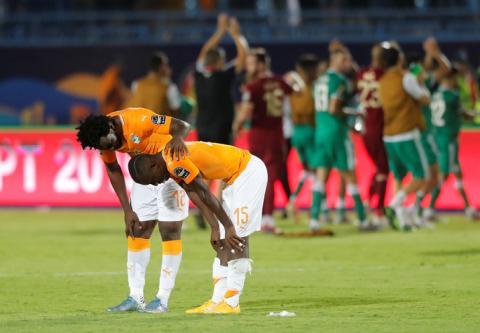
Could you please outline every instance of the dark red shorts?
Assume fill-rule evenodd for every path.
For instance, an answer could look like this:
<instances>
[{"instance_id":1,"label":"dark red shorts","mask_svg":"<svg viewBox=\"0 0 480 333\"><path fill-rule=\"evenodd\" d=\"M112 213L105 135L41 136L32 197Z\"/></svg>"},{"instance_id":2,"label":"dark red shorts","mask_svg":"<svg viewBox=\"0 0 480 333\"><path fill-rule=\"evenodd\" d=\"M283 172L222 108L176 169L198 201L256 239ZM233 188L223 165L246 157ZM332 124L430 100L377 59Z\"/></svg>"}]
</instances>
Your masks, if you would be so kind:
<instances>
[{"instance_id":1,"label":"dark red shorts","mask_svg":"<svg viewBox=\"0 0 480 333\"><path fill-rule=\"evenodd\" d=\"M260 158L265 163L269 175L269 179L273 180L280 179L284 166L286 150L285 141L283 137L283 133L275 131L268 131L270 130L252 128L249 133L249 151L254 155Z\"/></svg>"},{"instance_id":2,"label":"dark red shorts","mask_svg":"<svg viewBox=\"0 0 480 333\"><path fill-rule=\"evenodd\" d=\"M363 136L363 140L367 151L370 157L376 168L376 174L389 174L388 160L386 151L385 146L383 140L383 135L378 133L372 132L366 132Z\"/></svg>"}]
</instances>

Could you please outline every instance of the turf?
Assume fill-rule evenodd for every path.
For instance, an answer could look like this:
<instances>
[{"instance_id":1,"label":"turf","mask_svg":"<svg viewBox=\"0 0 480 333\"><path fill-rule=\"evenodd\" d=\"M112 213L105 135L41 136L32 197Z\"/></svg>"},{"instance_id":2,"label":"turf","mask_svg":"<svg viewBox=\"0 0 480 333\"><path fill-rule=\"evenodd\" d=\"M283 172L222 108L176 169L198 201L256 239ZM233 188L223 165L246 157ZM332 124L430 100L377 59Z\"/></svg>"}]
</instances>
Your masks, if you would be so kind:
<instances>
[{"instance_id":1,"label":"turf","mask_svg":"<svg viewBox=\"0 0 480 333\"><path fill-rule=\"evenodd\" d=\"M254 235L251 242L251 253L255 262L253 273L248 279L241 305L243 313L233 316L186 316L184 310L205 301L211 293L210 270L213 253L208 243L209 232L197 230L190 220L184 234L184 256L176 287L172 295L169 313L158 315L135 313L107 315L105 308L116 304L126 296L127 288L125 268L126 244L122 231L122 216L118 211L73 210L42 212L30 210L2 210L0 214L0 332L278 332L480 332L479 300L480 296L480 223L472 223L459 216L447 216L448 223L439 224L436 229L405 233L386 231L375 234L360 234L351 226L335 226L336 236L325 238L288 238L259 234ZM160 238L155 234L152 249L152 258L147 275L146 297L150 298L156 292L160 259ZM269 311L290 310L298 315L293 318L265 317ZM289 230L299 230L305 226L292 226L285 220L282 225Z\"/></svg>"}]
</instances>

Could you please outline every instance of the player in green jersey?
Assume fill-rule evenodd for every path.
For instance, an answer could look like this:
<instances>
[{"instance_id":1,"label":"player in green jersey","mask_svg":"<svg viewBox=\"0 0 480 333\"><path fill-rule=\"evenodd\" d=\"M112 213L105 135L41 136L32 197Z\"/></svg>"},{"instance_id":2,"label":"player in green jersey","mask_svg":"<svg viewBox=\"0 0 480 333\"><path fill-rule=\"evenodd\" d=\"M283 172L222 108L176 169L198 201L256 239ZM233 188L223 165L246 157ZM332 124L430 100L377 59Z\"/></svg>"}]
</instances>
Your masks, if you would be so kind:
<instances>
[{"instance_id":1,"label":"player in green jersey","mask_svg":"<svg viewBox=\"0 0 480 333\"><path fill-rule=\"evenodd\" d=\"M439 88L433 95L431 105L431 120L433 137L438 148L438 157L440 168L440 182L433 192L429 208L425 210L425 216L431 220L433 217L435 203L445 182L451 173L455 178L455 188L463 198L466 216L472 219L477 217L477 211L471 207L463 186L462 175L458 157L458 138L461 125L462 110L459 90L458 85L458 71L453 67L445 77L441 80Z\"/></svg>"},{"instance_id":2,"label":"player in green jersey","mask_svg":"<svg viewBox=\"0 0 480 333\"><path fill-rule=\"evenodd\" d=\"M337 169L347 185L347 191L352 197L355 203L355 209L358 217L360 230L372 229L372 225L368 221L358 188L354 169L355 165L354 148L349 135L349 128L346 115L343 110L351 88L347 80L343 74L351 67L351 57L345 48L337 48L330 53L330 69L314 82L313 89L316 122L315 135L316 152L312 165L317 169L315 179L312 188L312 202L310 228L314 230L319 228L318 220L322 203L326 200L325 186L330 170Z\"/></svg>"}]
</instances>

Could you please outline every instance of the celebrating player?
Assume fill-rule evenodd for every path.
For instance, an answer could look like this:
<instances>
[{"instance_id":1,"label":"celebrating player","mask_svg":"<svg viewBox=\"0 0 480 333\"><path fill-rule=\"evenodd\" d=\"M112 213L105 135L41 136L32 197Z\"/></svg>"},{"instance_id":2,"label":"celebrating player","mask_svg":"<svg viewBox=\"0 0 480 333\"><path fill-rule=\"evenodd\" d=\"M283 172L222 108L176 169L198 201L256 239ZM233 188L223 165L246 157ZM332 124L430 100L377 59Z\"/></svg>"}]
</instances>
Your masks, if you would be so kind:
<instances>
[{"instance_id":1,"label":"celebrating player","mask_svg":"<svg viewBox=\"0 0 480 333\"><path fill-rule=\"evenodd\" d=\"M295 66L295 71L287 72L286 79L288 83L297 90L297 94L292 94L289 98L289 104L291 111L291 118L294 125L292 143L298 154L304 170L296 189L289 199L288 208L291 213L295 210L294 202L302 187L308 177L313 178L312 159L314 152L314 138L315 128L314 107L312 91L312 85L314 80L318 77L319 67L319 60L314 54L303 54L298 60Z\"/></svg>"},{"instance_id":2,"label":"celebrating player","mask_svg":"<svg viewBox=\"0 0 480 333\"><path fill-rule=\"evenodd\" d=\"M130 296L119 305L108 309L111 312L143 310L150 312L165 312L168 308L168 302L182 258L181 223L188 215L188 201L185 197L185 191L172 180L156 186L147 186L133 183L130 205L122 171L116 159L115 151L127 153L132 156L139 153L155 154L161 151L168 151L172 157L180 158L188 153L183 140L189 130L189 125L181 120L162 115L158 115L148 109L138 108L128 108L123 110L110 113L108 116L92 115L78 126L77 139L84 149L90 147L101 151L101 157L105 164L109 178L123 209L125 216L125 233L128 239L128 254L127 265ZM163 254L158 293L154 299L145 306L143 293L146 269L150 259L150 238L157 221L162 239Z\"/></svg>"},{"instance_id":3,"label":"celebrating player","mask_svg":"<svg viewBox=\"0 0 480 333\"><path fill-rule=\"evenodd\" d=\"M262 208L268 176L266 167L261 160L247 151L231 146L205 142L188 142L189 157L177 161L164 151L155 155L138 155L129 162L129 170L134 180L142 184L160 184L174 179L186 190L189 196L206 218L212 228L211 243L218 254L213 263L212 275L214 283L214 291L211 299L198 307L187 311L187 313L240 313L239 298L243 290L246 273L251 271L251 261L249 257L248 236L261 228ZM204 181L215 179L222 180L226 185L222 193L223 206L209 190Z\"/></svg>"},{"instance_id":4,"label":"celebrating player","mask_svg":"<svg viewBox=\"0 0 480 333\"><path fill-rule=\"evenodd\" d=\"M360 105L365 115L365 130L363 134L363 141L368 154L375 166L375 173L371 179L369 195L371 199L374 193L377 195L377 204L375 208L375 219L379 222L384 214L384 203L389 170L387 156L383 139L384 117L378 94L379 81L384 71L380 67L380 61L381 49L379 44L373 46L371 54L372 60L371 66L361 69L357 76L357 87L359 94Z\"/></svg>"},{"instance_id":5,"label":"celebrating player","mask_svg":"<svg viewBox=\"0 0 480 333\"><path fill-rule=\"evenodd\" d=\"M270 57L264 49L252 49L247 58L247 67L253 66L256 79L245 86L245 92L242 98L243 104L233 124L234 136L247 120L251 118L251 127L249 135L249 145L251 153L260 157L267 167L269 176L263 209L262 232L277 232L273 218L274 202L274 180L280 180L284 164L286 149L282 124L284 98L293 92L292 88L280 77L273 75L270 71Z\"/></svg>"},{"instance_id":6,"label":"celebrating player","mask_svg":"<svg viewBox=\"0 0 480 333\"><path fill-rule=\"evenodd\" d=\"M458 71L453 67L446 76L441 79L439 88L432 97L431 108L431 120L433 136L438 149L438 157L440 168L440 186L433 191L429 208L425 209L425 214L428 218L432 216L436 201L445 182L452 173L455 177L455 187L461 196L464 202L466 217L473 219L478 215L475 209L471 207L463 186L462 175L458 157L458 139L461 123L462 109L460 103L460 97L458 87Z\"/></svg>"},{"instance_id":7,"label":"celebrating player","mask_svg":"<svg viewBox=\"0 0 480 333\"><path fill-rule=\"evenodd\" d=\"M389 166L394 175L396 183L396 194L390 202L387 216L393 228L401 230L410 229L412 225L412 219L403 205L404 200L410 193L414 193L424 187L429 174L428 163L420 136L420 127L423 121L419 105L429 103L429 92L421 86L413 75L403 70L404 56L399 46L389 42L383 42L381 46L381 63L385 72L380 80L379 95L384 112L384 139L388 155ZM413 180L402 188L402 181L408 171L413 175ZM394 223L393 212L397 215L399 224Z\"/></svg>"},{"instance_id":8,"label":"celebrating player","mask_svg":"<svg viewBox=\"0 0 480 333\"><path fill-rule=\"evenodd\" d=\"M366 214L359 193L354 170L354 162L353 145L349 136L349 129L343 109L346 103L349 91L349 84L343 74L351 67L349 52L343 48L337 48L330 53L330 67L328 71L315 81L313 89L316 117L315 141L317 153L315 158L314 165L318 170L312 188L313 193L310 226L311 230L317 230L321 227L318 220L320 213L320 208L326 199L325 185L331 168L335 168L339 170L342 178L347 182L347 190L354 199L355 207L359 221L359 229L364 230L374 227L368 223Z\"/></svg>"}]
</instances>

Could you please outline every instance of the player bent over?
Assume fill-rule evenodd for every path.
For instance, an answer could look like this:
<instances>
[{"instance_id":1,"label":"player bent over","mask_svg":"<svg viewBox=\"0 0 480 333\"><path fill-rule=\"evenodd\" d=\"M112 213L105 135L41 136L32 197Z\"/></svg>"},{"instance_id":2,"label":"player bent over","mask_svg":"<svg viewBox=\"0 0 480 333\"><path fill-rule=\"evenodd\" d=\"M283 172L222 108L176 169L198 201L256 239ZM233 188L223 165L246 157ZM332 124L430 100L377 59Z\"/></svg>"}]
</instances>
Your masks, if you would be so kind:
<instances>
[{"instance_id":1,"label":"player bent over","mask_svg":"<svg viewBox=\"0 0 480 333\"><path fill-rule=\"evenodd\" d=\"M105 164L110 181L119 199L125 214L125 233L128 239L128 252L127 267L130 296L119 305L108 309L111 312L143 310L154 313L167 311L169 299L182 258L182 249L181 232L182 222L188 215L188 203L185 192L173 180L157 186L133 184L130 203L127 195L124 177L116 158L115 151L127 153L132 156L139 153L155 154L165 149L178 157L187 153L183 139L189 131L189 125L181 120L162 115L158 115L147 109L141 108L128 108L123 110L110 113L108 116L96 115L89 116L78 128L77 139L84 149L90 147L101 151L101 157ZM150 259L150 238L157 222L163 242L162 249L163 253L158 292L155 298L145 306L143 293L146 269Z\"/></svg>"},{"instance_id":2,"label":"player bent over","mask_svg":"<svg viewBox=\"0 0 480 333\"><path fill-rule=\"evenodd\" d=\"M213 262L212 273L214 288L212 298L199 307L187 310L187 313L216 313L220 314L240 312L239 299L243 289L246 275L251 269L248 241L250 234L261 229L262 209L268 177L265 164L258 158L247 151L232 146L203 142L187 142L190 156L177 162L164 152L154 155L138 155L129 162L129 170L133 179L142 184L160 184L173 179L185 189L190 198L202 212L212 228L211 243L217 254ZM222 204L218 201L205 184L204 180L215 180L222 180L226 185L222 193Z\"/></svg>"}]
</instances>

